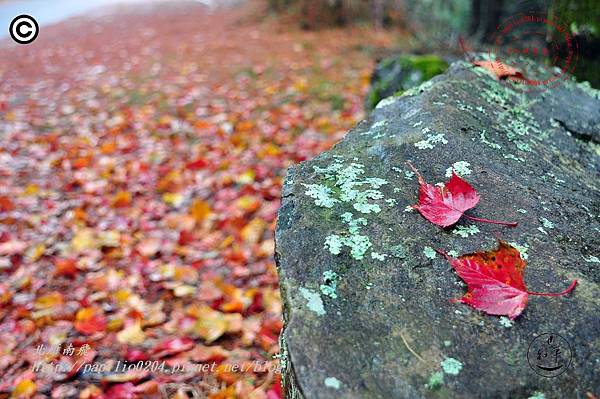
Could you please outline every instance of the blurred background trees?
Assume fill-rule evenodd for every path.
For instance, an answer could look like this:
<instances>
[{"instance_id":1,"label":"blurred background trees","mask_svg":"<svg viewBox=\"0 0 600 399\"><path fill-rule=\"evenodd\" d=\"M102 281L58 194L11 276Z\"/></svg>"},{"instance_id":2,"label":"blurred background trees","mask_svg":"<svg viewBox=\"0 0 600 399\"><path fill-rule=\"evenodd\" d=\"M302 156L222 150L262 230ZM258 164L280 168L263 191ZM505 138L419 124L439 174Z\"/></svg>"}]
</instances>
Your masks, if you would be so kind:
<instances>
[{"instance_id":1,"label":"blurred background trees","mask_svg":"<svg viewBox=\"0 0 600 399\"><path fill-rule=\"evenodd\" d=\"M568 28L579 44L580 58L575 74L581 79L590 81L594 86L600 85L600 79L597 72L600 68L600 8L597 0L441 0L268 0L270 11L288 14L304 29L314 30L339 26L371 24L378 28L399 27L410 30L415 38L414 48L419 52L451 51L460 52L459 37L465 38L473 49L486 49L485 45L492 42L498 26L502 21L515 14L533 12L546 14ZM556 32L548 32L547 43L552 41Z\"/></svg>"}]
</instances>

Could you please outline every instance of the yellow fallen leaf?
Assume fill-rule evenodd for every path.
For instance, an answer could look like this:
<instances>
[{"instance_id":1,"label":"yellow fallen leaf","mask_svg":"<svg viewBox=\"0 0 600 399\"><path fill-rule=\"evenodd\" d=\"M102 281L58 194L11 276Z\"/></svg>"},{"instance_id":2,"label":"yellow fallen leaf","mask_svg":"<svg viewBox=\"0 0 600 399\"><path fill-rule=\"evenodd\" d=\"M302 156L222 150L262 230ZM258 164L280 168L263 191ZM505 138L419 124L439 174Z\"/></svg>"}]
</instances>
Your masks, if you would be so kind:
<instances>
[{"instance_id":1,"label":"yellow fallen leaf","mask_svg":"<svg viewBox=\"0 0 600 399\"><path fill-rule=\"evenodd\" d=\"M249 195L245 195L241 197L236 201L236 206L245 211L254 211L260 207L260 200L256 197Z\"/></svg>"},{"instance_id":2,"label":"yellow fallen leaf","mask_svg":"<svg viewBox=\"0 0 600 399\"><path fill-rule=\"evenodd\" d=\"M243 240L248 244L254 244L259 242L267 225L267 224L263 219L259 218L254 218L241 230L240 234Z\"/></svg>"},{"instance_id":3,"label":"yellow fallen leaf","mask_svg":"<svg viewBox=\"0 0 600 399\"><path fill-rule=\"evenodd\" d=\"M141 328L141 323L138 321L133 324L119 332L117 335L117 339L120 343L127 344L131 344L135 345L143 343L145 338L145 334Z\"/></svg>"},{"instance_id":4,"label":"yellow fallen leaf","mask_svg":"<svg viewBox=\"0 0 600 399\"><path fill-rule=\"evenodd\" d=\"M38 185L34 184L29 184L24 190L23 194L27 196L34 196L38 193L40 189Z\"/></svg>"},{"instance_id":5,"label":"yellow fallen leaf","mask_svg":"<svg viewBox=\"0 0 600 399\"><path fill-rule=\"evenodd\" d=\"M174 295L177 297L182 297L192 295L196 292L196 288L195 286L187 285L179 285L174 288Z\"/></svg>"},{"instance_id":6,"label":"yellow fallen leaf","mask_svg":"<svg viewBox=\"0 0 600 399\"><path fill-rule=\"evenodd\" d=\"M29 398L35 394L37 388L35 382L29 379L26 379L17 384L11 395L11 398Z\"/></svg>"},{"instance_id":7,"label":"yellow fallen leaf","mask_svg":"<svg viewBox=\"0 0 600 399\"><path fill-rule=\"evenodd\" d=\"M176 207L180 206L184 200L184 196L180 193L172 193L168 192L163 194L162 198L165 203L171 206Z\"/></svg>"},{"instance_id":8,"label":"yellow fallen leaf","mask_svg":"<svg viewBox=\"0 0 600 399\"><path fill-rule=\"evenodd\" d=\"M38 298L37 299L34 304L34 308L38 310L48 309L62 305L64 302L64 298L62 294L58 292L53 292Z\"/></svg>"},{"instance_id":9,"label":"yellow fallen leaf","mask_svg":"<svg viewBox=\"0 0 600 399\"><path fill-rule=\"evenodd\" d=\"M44 253L46 249L45 245L41 243L36 245L29 248L26 253L26 257L27 257L29 261L34 262L38 260Z\"/></svg>"},{"instance_id":10,"label":"yellow fallen leaf","mask_svg":"<svg viewBox=\"0 0 600 399\"><path fill-rule=\"evenodd\" d=\"M254 182L255 180L255 171L250 169L245 172L237 177L237 183L240 184L249 184Z\"/></svg>"},{"instance_id":11,"label":"yellow fallen leaf","mask_svg":"<svg viewBox=\"0 0 600 399\"><path fill-rule=\"evenodd\" d=\"M103 247L120 247L120 233L115 230L109 230L107 231L103 231L99 233L98 238L99 243Z\"/></svg>"},{"instance_id":12,"label":"yellow fallen leaf","mask_svg":"<svg viewBox=\"0 0 600 399\"><path fill-rule=\"evenodd\" d=\"M95 249L97 244L96 242L96 238L93 230L89 229L82 229L77 231L73 237L71 242L71 246L74 251L79 252L90 249Z\"/></svg>"},{"instance_id":13,"label":"yellow fallen leaf","mask_svg":"<svg viewBox=\"0 0 600 399\"><path fill-rule=\"evenodd\" d=\"M214 310L207 306L201 306L199 317L196 322L193 328L193 332L198 336L204 339L207 344L210 344L222 336L228 330L228 322L224 314Z\"/></svg>"}]
</instances>

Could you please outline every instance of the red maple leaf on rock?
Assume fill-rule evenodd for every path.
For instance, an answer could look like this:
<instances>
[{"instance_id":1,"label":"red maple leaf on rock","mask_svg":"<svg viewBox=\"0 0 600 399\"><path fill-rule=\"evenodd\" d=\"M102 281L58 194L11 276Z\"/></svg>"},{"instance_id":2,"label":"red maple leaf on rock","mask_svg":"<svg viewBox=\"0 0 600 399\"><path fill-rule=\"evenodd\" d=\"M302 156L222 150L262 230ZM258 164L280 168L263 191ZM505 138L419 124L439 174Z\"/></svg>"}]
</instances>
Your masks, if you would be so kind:
<instances>
[{"instance_id":1,"label":"red maple leaf on rock","mask_svg":"<svg viewBox=\"0 0 600 399\"><path fill-rule=\"evenodd\" d=\"M466 210L473 208L479 201L480 197L472 186L460 177L452 169L452 176L448 182L442 187L435 186L427 183L415 167L409 162L408 164L416 174L420 185L419 190L419 204L412 207L416 209L427 219L433 223L440 226L445 227L451 226L457 222ZM516 227L518 223L502 222L470 216L465 214L464 216L475 221L504 225L512 227Z\"/></svg>"},{"instance_id":2,"label":"red maple leaf on rock","mask_svg":"<svg viewBox=\"0 0 600 399\"><path fill-rule=\"evenodd\" d=\"M559 296L566 295L574 289L578 280L573 280L572 284L564 291L559 293L547 293L529 292L523 280L523 274L527 263L522 259L518 250L500 239L498 248L492 251L469 254L454 258L443 251L437 251L446 257L458 275L467 283L468 291L462 298L451 300L455 302L461 302L492 315L504 315L514 319L519 316L527 304L529 295L546 296Z\"/></svg>"}]
</instances>

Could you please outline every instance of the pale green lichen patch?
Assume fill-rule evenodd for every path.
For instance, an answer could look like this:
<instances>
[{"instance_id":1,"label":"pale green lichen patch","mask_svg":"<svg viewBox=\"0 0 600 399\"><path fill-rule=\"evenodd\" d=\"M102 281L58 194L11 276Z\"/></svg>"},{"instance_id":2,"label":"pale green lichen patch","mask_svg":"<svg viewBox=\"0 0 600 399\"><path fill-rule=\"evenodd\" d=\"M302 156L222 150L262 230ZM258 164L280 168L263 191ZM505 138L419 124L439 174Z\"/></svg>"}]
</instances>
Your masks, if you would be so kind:
<instances>
[{"instance_id":1,"label":"pale green lichen patch","mask_svg":"<svg viewBox=\"0 0 600 399\"><path fill-rule=\"evenodd\" d=\"M484 130L480 132L480 141L485 144L494 149L499 149L503 148L498 144L494 142L489 141L486 137L486 130Z\"/></svg>"},{"instance_id":2,"label":"pale green lichen patch","mask_svg":"<svg viewBox=\"0 0 600 399\"><path fill-rule=\"evenodd\" d=\"M326 237L325 248L335 255L339 255L343 246L350 248L350 253L353 258L359 260L363 259L364 255L372 245L368 236L357 234L352 234L349 236L331 235Z\"/></svg>"},{"instance_id":3,"label":"pale green lichen patch","mask_svg":"<svg viewBox=\"0 0 600 399\"><path fill-rule=\"evenodd\" d=\"M443 385L444 381L444 375L442 372L436 371L438 372L433 372L430 376L428 381L425 385L425 387L429 390L436 390L440 388Z\"/></svg>"},{"instance_id":4,"label":"pale green lichen patch","mask_svg":"<svg viewBox=\"0 0 600 399\"><path fill-rule=\"evenodd\" d=\"M522 158L518 157L511 153L506 153L502 156L506 159L508 159L513 160L519 162L524 162L526 161Z\"/></svg>"},{"instance_id":5,"label":"pale green lichen patch","mask_svg":"<svg viewBox=\"0 0 600 399\"><path fill-rule=\"evenodd\" d=\"M437 254L435 250L429 246L425 246L423 250L423 252L426 258L431 259L435 259Z\"/></svg>"},{"instance_id":6,"label":"pale green lichen patch","mask_svg":"<svg viewBox=\"0 0 600 399\"><path fill-rule=\"evenodd\" d=\"M384 136L383 132L386 125L387 125L387 121L386 120L382 120L377 122L376 122L370 127L368 131L361 133L361 135L375 135L375 138L383 137Z\"/></svg>"},{"instance_id":7,"label":"pale green lichen patch","mask_svg":"<svg viewBox=\"0 0 600 399\"><path fill-rule=\"evenodd\" d=\"M521 245L515 242L510 242L509 244L518 250L522 259L525 260L529 259L528 258L528 253L527 253L529 248L528 244L523 244Z\"/></svg>"},{"instance_id":8,"label":"pale green lichen patch","mask_svg":"<svg viewBox=\"0 0 600 399\"><path fill-rule=\"evenodd\" d=\"M527 212L527 210L523 209L517 209L517 212L524 214L528 213Z\"/></svg>"},{"instance_id":9,"label":"pale green lichen patch","mask_svg":"<svg viewBox=\"0 0 600 399\"><path fill-rule=\"evenodd\" d=\"M554 224L551 221L544 217L540 217L539 219L543 226L544 227L548 229L552 229L554 228Z\"/></svg>"},{"instance_id":10,"label":"pale green lichen patch","mask_svg":"<svg viewBox=\"0 0 600 399\"><path fill-rule=\"evenodd\" d=\"M415 210L414 206L410 205L409 205L405 207L404 212L413 212Z\"/></svg>"},{"instance_id":11,"label":"pale green lichen patch","mask_svg":"<svg viewBox=\"0 0 600 399\"><path fill-rule=\"evenodd\" d=\"M583 256L583 259L586 261L584 262L593 263L600 263L600 259L598 257L591 255L587 256Z\"/></svg>"},{"instance_id":12,"label":"pale green lichen patch","mask_svg":"<svg viewBox=\"0 0 600 399\"><path fill-rule=\"evenodd\" d=\"M450 357L445 359L441 362L441 366L443 370L446 374L453 375L455 376L459 374L463 367L463 364L458 360Z\"/></svg>"},{"instance_id":13,"label":"pale green lichen patch","mask_svg":"<svg viewBox=\"0 0 600 399\"><path fill-rule=\"evenodd\" d=\"M577 86L587 94L592 97L598 99L600 99L600 90L594 89L588 81L584 81L584 82L577 83Z\"/></svg>"},{"instance_id":14,"label":"pale green lichen patch","mask_svg":"<svg viewBox=\"0 0 600 399\"><path fill-rule=\"evenodd\" d=\"M309 310L315 313L320 316L326 315L326 313L323 302L319 294L312 290L300 286L300 292L301 294L307 302L307 306Z\"/></svg>"},{"instance_id":15,"label":"pale green lichen patch","mask_svg":"<svg viewBox=\"0 0 600 399\"><path fill-rule=\"evenodd\" d=\"M546 399L546 398L545 394L539 391L536 391L530 396L526 399Z\"/></svg>"},{"instance_id":16,"label":"pale green lichen patch","mask_svg":"<svg viewBox=\"0 0 600 399\"><path fill-rule=\"evenodd\" d=\"M401 95L401 97L408 96L412 96L422 92L426 91L433 86L433 82L431 80L427 80L417 87L414 87L404 91Z\"/></svg>"},{"instance_id":17,"label":"pale green lichen patch","mask_svg":"<svg viewBox=\"0 0 600 399\"><path fill-rule=\"evenodd\" d=\"M336 255L340 255L343 245L345 245L344 237L342 237L338 235L331 235L326 237L325 243L324 247L329 250L332 254Z\"/></svg>"},{"instance_id":18,"label":"pale green lichen patch","mask_svg":"<svg viewBox=\"0 0 600 399\"><path fill-rule=\"evenodd\" d=\"M413 178L415 174L415 172L407 170L404 170L404 178L408 180L413 180Z\"/></svg>"},{"instance_id":19,"label":"pale green lichen patch","mask_svg":"<svg viewBox=\"0 0 600 399\"><path fill-rule=\"evenodd\" d=\"M324 247L329 250L332 254L339 255L344 246L349 247L352 258L359 260L363 259L364 255L372 245L368 236L362 235L359 234L361 226L367 225L367 220L364 218L354 218L352 212L346 212L341 215L342 220L348 225L348 235L343 235L333 234L326 237Z\"/></svg>"},{"instance_id":20,"label":"pale green lichen patch","mask_svg":"<svg viewBox=\"0 0 600 399\"><path fill-rule=\"evenodd\" d=\"M400 259L403 259L407 257L408 253L407 249L401 244L398 244L389 248L392 255L393 256Z\"/></svg>"},{"instance_id":21,"label":"pale green lichen patch","mask_svg":"<svg viewBox=\"0 0 600 399\"><path fill-rule=\"evenodd\" d=\"M323 284L320 285L320 289L323 294L333 299L337 298L337 293L336 291L339 279L338 274L330 270L328 270L323 273Z\"/></svg>"},{"instance_id":22,"label":"pale green lichen patch","mask_svg":"<svg viewBox=\"0 0 600 399\"><path fill-rule=\"evenodd\" d=\"M374 213L378 213L382 210L379 205L370 201L384 199L383 193L377 189L389 182L381 178L371 177L361 180L361 176L365 173L363 164L354 163L344 166L341 160L335 159L334 163L324 168L316 166L313 169L335 185L339 192L337 198L333 196L333 190L328 191L323 189L328 187L321 185L308 185L311 186L321 186L308 191L307 194L314 198L318 196L318 201L317 205L332 207L336 202L353 202L353 208L365 214Z\"/></svg>"},{"instance_id":23,"label":"pale green lichen patch","mask_svg":"<svg viewBox=\"0 0 600 399\"><path fill-rule=\"evenodd\" d=\"M416 147L422 150L429 149L433 149L437 143L446 144L449 142L445 137L444 133L431 134L427 133L431 130L427 128L423 128L422 131L423 134L426 134L426 138L418 142L414 143L415 147Z\"/></svg>"},{"instance_id":24,"label":"pale green lichen patch","mask_svg":"<svg viewBox=\"0 0 600 399\"><path fill-rule=\"evenodd\" d=\"M470 167L470 163L465 161L458 161L454 163L451 167L447 168L445 175L449 178L452 176L453 169L455 173L461 177L463 177L472 173L471 169L468 167Z\"/></svg>"},{"instance_id":25,"label":"pale green lichen patch","mask_svg":"<svg viewBox=\"0 0 600 399\"><path fill-rule=\"evenodd\" d=\"M505 328L509 328L513 326L514 324L514 322L508 318L504 316L502 316L501 318L500 316L499 323Z\"/></svg>"},{"instance_id":26,"label":"pale green lichen patch","mask_svg":"<svg viewBox=\"0 0 600 399\"><path fill-rule=\"evenodd\" d=\"M371 255L372 259L382 261L384 261L387 256L386 254L382 254L375 252L371 252Z\"/></svg>"},{"instance_id":27,"label":"pale green lichen patch","mask_svg":"<svg viewBox=\"0 0 600 399\"><path fill-rule=\"evenodd\" d=\"M390 105L394 103L398 100L398 98L394 96L390 96L390 97L385 98L380 101L377 104L375 108L378 109L383 108Z\"/></svg>"},{"instance_id":28,"label":"pale green lichen patch","mask_svg":"<svg viewBox=\"0 0 600 399\"><path fill-rule=\"evenodd\" d=\"M322 207L331 208L339 201L333 197L333 190L325 185L319 184L302 184L308 189L304 192L308 196L315 199L315 204Z\"/></svg>"},{"instance_id":29,"label":"pale green lichen patch","mask_svg":"<svg viewBox=\"0 0 600 399\"><path fill-rule=\"evenodd\" d=\"M341 381L334 377L327 377L324 381L324 383L327 387L335 389L340 389L341 385Z\"/></svg>"},{"instance_id":30,"label":"pale green lichen patch","mask_svg":"<svg viewBox=\"0 0 600 399\"><path fill-rule=\"evenodd\" d=\"M466 238L472 235L474 235L480 232L480 231L476 225L471 225L467 226L457 226L452 232L453 234Z\"/></svg>"},{"instance_id":31,"label":"pale green lichen patch","mask_svg":"<svg viewBox=\"0 0 600 399\"><path fill-rule=\"evenodd\" d=\"M450 250L449 252L448 250L448 255L452 257L457 258L459 255L457 251L455 250Z\"/></svg>"}]
</instances>

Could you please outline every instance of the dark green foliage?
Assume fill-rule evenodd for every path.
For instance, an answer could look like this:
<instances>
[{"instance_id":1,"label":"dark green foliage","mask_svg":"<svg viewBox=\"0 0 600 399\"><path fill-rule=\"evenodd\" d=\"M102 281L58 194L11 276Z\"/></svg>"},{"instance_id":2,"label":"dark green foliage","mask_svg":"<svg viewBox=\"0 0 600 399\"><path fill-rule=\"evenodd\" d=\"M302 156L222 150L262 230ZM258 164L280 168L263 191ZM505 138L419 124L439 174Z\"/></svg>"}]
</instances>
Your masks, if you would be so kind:
<instances>
[{"instance_id":1,"label":"dark green foliage","mask_svg":"<svg viewBox=\"0 0 600 399\"><path fill-rule=\"evenodd\" d=\"M366 99L365 108L369 110L373 109L381 99L393 95L399 95L408 89L417 86L422 83L443 72L448 68L448 63L440 57L433 55L402 55L384 59L378 65L371 78L371 86Z\"/></svg>"}]
</instances>

